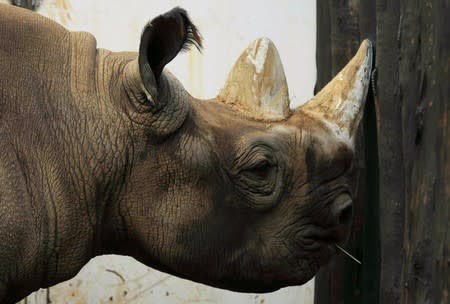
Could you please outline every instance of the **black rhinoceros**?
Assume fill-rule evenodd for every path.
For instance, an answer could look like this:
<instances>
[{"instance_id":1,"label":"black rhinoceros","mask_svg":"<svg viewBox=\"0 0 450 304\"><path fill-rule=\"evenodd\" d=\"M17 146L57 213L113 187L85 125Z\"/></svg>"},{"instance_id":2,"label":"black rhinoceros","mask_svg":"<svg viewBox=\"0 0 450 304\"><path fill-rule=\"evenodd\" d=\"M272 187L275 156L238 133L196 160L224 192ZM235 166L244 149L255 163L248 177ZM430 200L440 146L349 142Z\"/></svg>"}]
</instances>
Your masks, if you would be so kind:
<instances>
[{"instance_id":1,"label":"black rhinoceros","mask_svg":"<svg viewBox=\"0 0 450 304\"><path fill-rule=\"evenodd\" d=\"M286 286L304 284L335 252L335 244L343 245L348 233L352 210L351 171L355 145L355 136L362 114L369 81L372 56L370 42L365 41L349 64L313 99L296 109L290 109L287 86L279 56L272 42L265 38L255 41L239 58L218 97L210 100L199 100L189 95L177 79L164 68L178 53L192 45L202 48L200 35L184 10L176 8L152 20L143 30L138 53L129 52L117 53L97 48L95 38L89 33L68 31L53 21L32 12L6 5L0 7L0 302L11 303L39 288L49 286L73 277L92 257L103 254L129 255L147 265L181 277L226 289L249 292L267 292Z\"/></svg>"}]
</instances>

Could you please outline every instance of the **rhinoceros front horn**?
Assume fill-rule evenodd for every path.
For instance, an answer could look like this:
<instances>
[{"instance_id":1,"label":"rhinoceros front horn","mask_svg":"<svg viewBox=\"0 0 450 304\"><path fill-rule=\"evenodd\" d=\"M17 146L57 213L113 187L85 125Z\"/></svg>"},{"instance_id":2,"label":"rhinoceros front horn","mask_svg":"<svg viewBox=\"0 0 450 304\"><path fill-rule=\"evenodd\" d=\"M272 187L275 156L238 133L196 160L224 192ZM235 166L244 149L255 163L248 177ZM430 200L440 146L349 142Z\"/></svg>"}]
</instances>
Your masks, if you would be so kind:
<instances>
[{"instance_id":1,"label":"rhinoceros front horn","mask_svg":"<svg viewBox=\"0 0 450 304\"><path fill-rule=\"evenodd\" d=\"M307 113L326 123L340 138L354 143L355 135L360 121L362 117L367 93L370 83L370 79L372 64L372 43L368 40L364 40L356 54L351 60L322 90L308 102L297 109L296 114Z\"/></svg>"},{"instance_id":2,"label":"rhinoceros front horn","mask_svg":"<svg viewBox=\"0 0 450 304\"><path fill-rule=\"evenodd\" d=\"M237 111L255 119L269 121L286 119L289 114L289 99L288 88L281 60L277 50L273 43L267 38L260 38L249 45L249 47L242 53L229 73L228 78L218 97L218 99L227 104Z\"/></svg>"}]
</instances>

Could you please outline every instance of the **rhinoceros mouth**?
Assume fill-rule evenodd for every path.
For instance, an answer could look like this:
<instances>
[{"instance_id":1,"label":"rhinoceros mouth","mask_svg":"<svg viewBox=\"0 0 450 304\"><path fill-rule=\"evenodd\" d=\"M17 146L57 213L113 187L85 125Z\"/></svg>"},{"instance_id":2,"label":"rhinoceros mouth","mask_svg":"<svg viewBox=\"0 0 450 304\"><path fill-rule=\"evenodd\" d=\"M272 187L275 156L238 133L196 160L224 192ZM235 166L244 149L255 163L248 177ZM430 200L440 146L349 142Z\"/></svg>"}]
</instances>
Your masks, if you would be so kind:
<instances>
[{"instance_id":1,"label":"rhinoceros mouth","mask_svg":"<svg viewBox=\"0 0 450 304\"><path fill-rule=\"evenodd\" d=\"M332 244L337 243L336 241L328 240L324 240L312 238L306 238L304 237L302 238L294 241L302 248L302 250L306 251L310 254L312 252L316 252L328 247L328 246L332 246Z\"/></svg>"},{"instance_id":2,"label":"rhinoceros mouth","mask_svg":"<svg viewBox=\"0 0 450 304\"><path fill-rule=\"evenodd\" d=\"M306 230L298 232L295 237L296 242L298 242L304 249L308 249L310 247L315 248L313 244L332 244L340 241L341 233L339 227L324 228L319 226L310 226Z\"/></svg>"},{"instance_id":3,"label":"rhinoceros mouth","mask_svg":"<svg viewBox=\"0 0 450 304\"><path fill-rule=\"evenodd\" d=\"M300 270L306 277L310 273L312 277L317 272L319 268L329 262L329 261L337 252L336 244L342 243L342 235L337 227L324 228L319 226L310 226L296 233L292 239L285 242L285 245L290 255L290 260L295 260L295 263Z\"/></svg>"}]
</instances>

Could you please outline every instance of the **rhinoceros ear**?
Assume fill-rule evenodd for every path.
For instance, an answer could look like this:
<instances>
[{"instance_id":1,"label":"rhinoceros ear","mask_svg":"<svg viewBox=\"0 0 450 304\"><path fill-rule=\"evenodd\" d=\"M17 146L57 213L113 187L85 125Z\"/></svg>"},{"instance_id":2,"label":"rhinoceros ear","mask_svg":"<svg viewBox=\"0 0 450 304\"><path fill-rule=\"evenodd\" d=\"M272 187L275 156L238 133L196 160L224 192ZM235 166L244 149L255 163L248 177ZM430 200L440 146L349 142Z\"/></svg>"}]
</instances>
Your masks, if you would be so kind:
<instances>
[{"instance_id":1,"label":"rhinoceros ear","mask_svg":"<svg viewBox=\"0 0 450 304\"><path fill-rule=\"evenodd\" d=\"M158 136L165 136L177 130L183 123L189 110L189 95L178 80L168 72L163 72L164 67L182 50L186 50L193 44L200 50L201 46L201 37L195 26L191 22L186 11L180 8L176 8L157 17L147 24L142 33L139 50L138 57L126 64L123 74L124 90L129 99L133 115L129 116L137 123L146 126L149 133Z\"/></svg>"},{"instance_id":2,"label":"rhinoceros ear","mask_svg":"<svg viewBox=\"0 0 450 304\"><path fill-rule=\"evenodd\" d=\"M154 100L157 95L157 90L160 84L160 78L165 65L169 63L180 51L189 49L191 45L195 45L199 51L202 46L202 39L195 25L191 22L187 13L184 9L177 7L166 13L155 18L148 23L144 29L141 37L138 61L141 78L143 84L150 96L148 96L151 102L159 102Z\"/></svg>"},{"instance_id":3,"label":"rhinoceros ear","mask_svg":"<svg viewBox=\"0 0 450 304\"><path fill-rule=\"evenodd\" d=\"M255 119L272 121L285 119L289 114L289 99L288 88L281 60L275 45L267 38L260 38L249 45L249 46L240 56L230 72L226 82L218 97L222 101L231 106L236 110Z\"/></svg>"}]
</instances>

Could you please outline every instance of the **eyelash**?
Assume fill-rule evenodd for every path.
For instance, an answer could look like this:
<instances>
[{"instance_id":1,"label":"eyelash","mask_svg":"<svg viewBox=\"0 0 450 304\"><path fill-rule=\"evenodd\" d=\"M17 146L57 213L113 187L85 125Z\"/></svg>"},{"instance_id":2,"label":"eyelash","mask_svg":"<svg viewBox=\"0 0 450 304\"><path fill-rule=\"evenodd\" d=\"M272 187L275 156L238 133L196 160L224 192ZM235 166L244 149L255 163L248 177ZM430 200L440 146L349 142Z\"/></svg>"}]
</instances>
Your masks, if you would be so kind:
<instances>
[{"instance_id":1,"label":"eyelash","mask_svg":"<svg viewBox=\"0 0 450 304\"><path fill-rule=\"evenodd\" d=\"M239 155L236 160L235 164L236 168L245 168L242 170L250 170L253 168L261 165L261 163L267 162L268 164L273 165L275 164L275 160L274 160L272 155L265 149L259 148L243 155Z\"/></svg>"}]
</instances>

